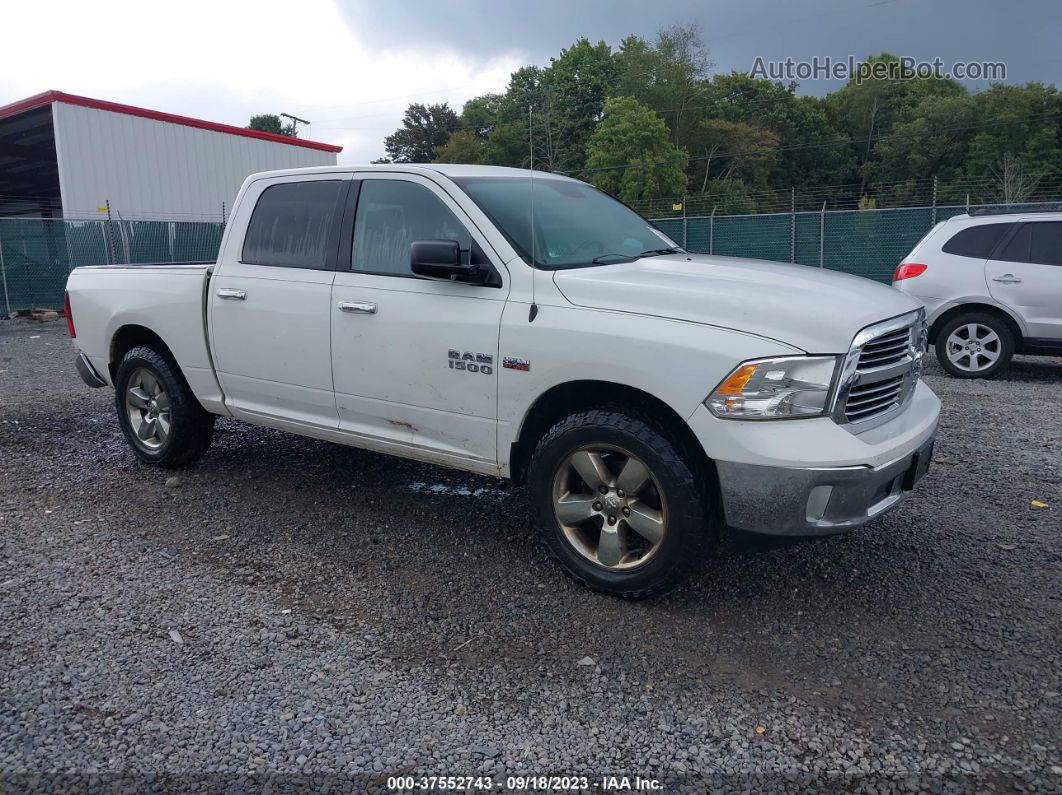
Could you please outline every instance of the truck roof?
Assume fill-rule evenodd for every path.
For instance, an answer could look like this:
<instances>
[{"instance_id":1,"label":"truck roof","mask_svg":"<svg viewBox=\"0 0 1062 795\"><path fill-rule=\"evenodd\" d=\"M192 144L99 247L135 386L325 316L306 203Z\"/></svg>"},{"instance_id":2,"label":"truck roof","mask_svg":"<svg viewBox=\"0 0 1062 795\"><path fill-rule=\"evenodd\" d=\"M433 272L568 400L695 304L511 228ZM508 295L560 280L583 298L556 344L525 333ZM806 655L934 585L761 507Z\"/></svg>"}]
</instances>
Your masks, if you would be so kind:
<instances>
[{"instance_id":1,"label":"truck roof","mask_svg":"<svg viewBox=\"0 0 1062 795\"><path fill-rule=\"evenodd\" d=\"M301 174L328 173L344 173L374 171L409 173L421 173L435 172L451 177L527 177L529 170L516 168L495 166L463 164L432 164L389 163L381 164L322 166L277 170L254 174L252 178L289 176ZM535 170L535 177L578 181L563 175Z\"/></svg>"}]
</instances>

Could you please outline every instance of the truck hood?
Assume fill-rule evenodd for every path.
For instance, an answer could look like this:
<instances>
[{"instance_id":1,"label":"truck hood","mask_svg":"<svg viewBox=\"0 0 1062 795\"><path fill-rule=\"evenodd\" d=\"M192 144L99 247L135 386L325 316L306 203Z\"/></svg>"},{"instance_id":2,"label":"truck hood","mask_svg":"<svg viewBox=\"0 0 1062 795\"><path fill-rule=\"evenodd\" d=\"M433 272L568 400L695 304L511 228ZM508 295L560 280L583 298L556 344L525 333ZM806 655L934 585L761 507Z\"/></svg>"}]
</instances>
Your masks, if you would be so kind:
<instances>
[{"instance_id":1,"label":"truck hood","mask_svg":"<svg viewBox=\"0 0 1062 795\"><path fill-rule=\"evenodd\" d=\"M857 332L867 325L915 310L920 306L914 299L889 286L844 273L785 263L693 254L678 254L646 258L629 263L556 271L553 280L563 295L574 305L706 324L750 333L794 346L808 353L844 353Z\"/></svg>"}]
</instances>

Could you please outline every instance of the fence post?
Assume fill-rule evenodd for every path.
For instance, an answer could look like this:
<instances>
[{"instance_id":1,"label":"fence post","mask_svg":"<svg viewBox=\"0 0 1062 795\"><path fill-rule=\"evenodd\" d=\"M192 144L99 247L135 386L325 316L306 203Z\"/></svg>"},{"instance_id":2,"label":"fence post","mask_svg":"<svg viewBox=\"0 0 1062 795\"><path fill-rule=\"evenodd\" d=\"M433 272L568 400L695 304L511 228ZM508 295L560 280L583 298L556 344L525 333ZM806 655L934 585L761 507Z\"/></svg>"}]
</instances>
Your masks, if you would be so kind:
<instances>
[{"instance_id":1,"label":"fence post","mask_svg":"<svg viewBox=\"0 0 1062 795\"><path fill-rule=\"evenodd\" d=\"M3 245L2 236L0 236L0 276L2 276L5 304L8 317L11 313L11 308L8 291L8 287L6 279L6 270L3 253Z\"/></svg>"},{"instance_id":2,"label":"fence post","mask_svg":"<svg viewBox=\"0 0 1062 795\"><path fill-rule=\"evenodd\" d=\"M819 261L820 269L824 268L824 243L825 221L826 202L824 199L820 215L820 232Z\"/></svg>"},{"instance_id":3,"label":"fence post","mask_svg":"<svg viewBox=\"0 0 1062 795\"><path fill-rule=\"evenodd\" d=\"M796 236L795 200L795 185L791 189L791 209L790 214L791 218L790 231L790 259L791 263L795 264Z\"/></svg>"},{"instance_id":4,"label":"fence post","mask_svg":"<svg viewBox=\"0 0 1062 795\"><path fill-rule=\"evenodd\" d=\"M106 231L106 238L108 249L108 264L117 264L117 256L115 244L114 233L111 211L110 200L106 199L107 219L105 227Z\"/></svg>"},{"instance_id":5,"label":"fence post","mask_svg":"<svg viewBox=\"0 0 1062 795\"><path fill-rule=\"evenodd\" d=\"M938 176L934 175L933 182L932 195L931 228L936 225L937 213Z\"/></svg>"},{"instance_id":6,"label":"fence post","mask_svg":"<svg viewBox=\"0 0 1062 795\"><path fill-rule=\"evenodd\" d=\"M714 217L718 206L714 206L710 217L709 236L709 253L710 255L714 253Z\"/></svg>"},{"instance_id":7,"label":"fence post","mask_svg":"<svg viewBox=\"0 0 1062 795\"><path fill-rule=\"evenodd\" d=\"M683 241L682 245L684 250L688 248L688 223L685 196L682 202L682 219Z\"/></svg>"}]
</instances>

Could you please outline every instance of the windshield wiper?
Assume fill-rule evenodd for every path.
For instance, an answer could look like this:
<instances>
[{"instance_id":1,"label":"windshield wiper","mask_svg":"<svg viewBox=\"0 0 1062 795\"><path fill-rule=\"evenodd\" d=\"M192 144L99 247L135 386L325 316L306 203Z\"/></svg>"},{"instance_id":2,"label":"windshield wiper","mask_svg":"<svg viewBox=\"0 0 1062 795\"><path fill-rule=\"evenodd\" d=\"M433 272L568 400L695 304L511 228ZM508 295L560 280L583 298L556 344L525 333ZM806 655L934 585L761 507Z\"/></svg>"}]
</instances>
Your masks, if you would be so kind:
<instances>
[{"instance_id":1,"label":"windshield wiper","mask_svg":"<svg viewBox=\"0 0 1062 795\"><path fill-rule=\"evenodd\" d=\"M637 256L617 253L606 253L595 257L591 260L591 264L609 264L609 262L615 263L632 262L638 259L641 255Z\"/></svg>"},{"instance_id":2,"label":"windshield wiper","mask_svg":"<svg viewBox=\"0 0 1062 795\"><path fill-rule=\"evenodd\" d=\"M644 251L638 256L642 257L663 255L679 253L685 253L680 247L671 247L669 248L664 248Z\"/></svg>"}]
</instances>

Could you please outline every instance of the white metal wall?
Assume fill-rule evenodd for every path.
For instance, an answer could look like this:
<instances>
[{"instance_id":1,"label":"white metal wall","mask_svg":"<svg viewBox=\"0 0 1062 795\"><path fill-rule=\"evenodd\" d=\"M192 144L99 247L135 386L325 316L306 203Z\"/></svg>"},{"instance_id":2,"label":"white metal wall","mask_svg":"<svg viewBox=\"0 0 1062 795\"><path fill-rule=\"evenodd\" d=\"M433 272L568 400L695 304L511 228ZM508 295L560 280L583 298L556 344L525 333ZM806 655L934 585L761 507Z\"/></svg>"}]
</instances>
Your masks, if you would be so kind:
<instances>
[{"instance_id":1,"label":"white metal wall","mask_svg":"<svg viewBox=\"0 0 1062 795\"><path fill-rule=\"evenodd\" d=\"M249 174L274 169L337 164L335 153L202 129L58 102L52 104L63 211L66 218L99 218L109 199L112 212L126 218L160 218L168 220L220 220L223 202L229 212L238 189Z\"/></svg>"}]
</instances>

